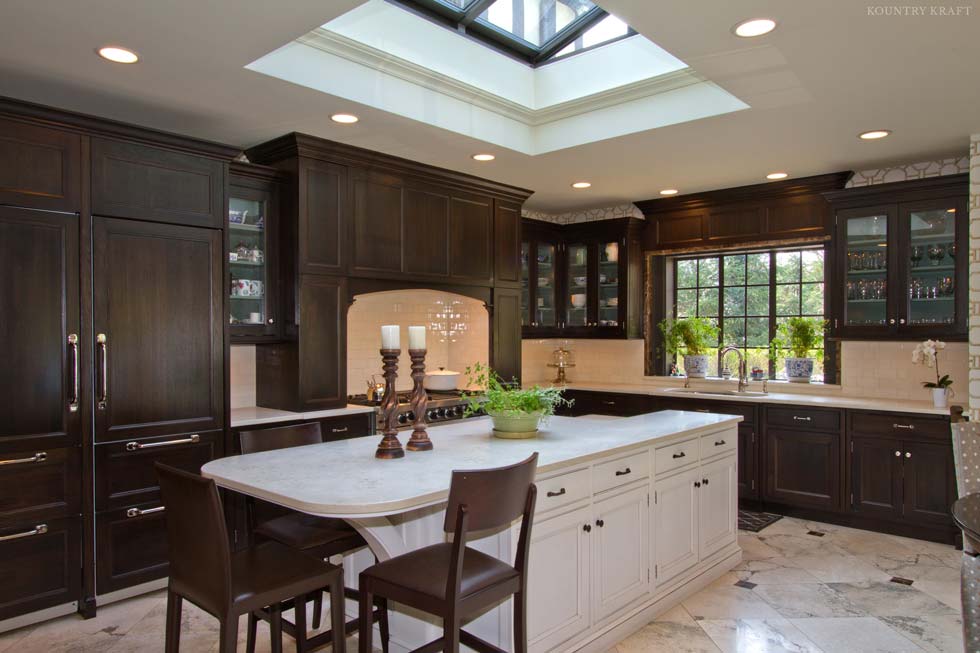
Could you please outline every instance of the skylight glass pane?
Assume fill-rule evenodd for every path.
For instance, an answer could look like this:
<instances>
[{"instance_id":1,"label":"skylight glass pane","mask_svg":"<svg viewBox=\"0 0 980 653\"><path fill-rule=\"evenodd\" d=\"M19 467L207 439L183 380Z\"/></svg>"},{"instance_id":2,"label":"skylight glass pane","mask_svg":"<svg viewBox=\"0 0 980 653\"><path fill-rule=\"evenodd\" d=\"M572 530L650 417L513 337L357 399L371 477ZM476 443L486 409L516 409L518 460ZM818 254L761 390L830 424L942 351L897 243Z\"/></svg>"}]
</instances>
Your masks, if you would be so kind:
<instances>
[{"instance_id":1,"label":"skylight glass pane","mask_svg":"<svg viewBox=\"0 0 980 653\"><path fill-rule=\"evenodd\" d=\"M624 36L628 33L629 29L628 25L614 16L609 15L587 31L580 37L561 50L555 57L564 56L586 48L592 47Z\"/></svg>"},{"instance_id":2,"label":"skylight glass pane","mask_svg":"<svg viewBox=\"0 0 980 653\"><path fill-rule=\"evenodd\" d=\"M539 47L550 40L579 17L596 7L592 0L498 0L479 16L478 20L502 30L532 45Z\"/></svg>"}]
</instances>

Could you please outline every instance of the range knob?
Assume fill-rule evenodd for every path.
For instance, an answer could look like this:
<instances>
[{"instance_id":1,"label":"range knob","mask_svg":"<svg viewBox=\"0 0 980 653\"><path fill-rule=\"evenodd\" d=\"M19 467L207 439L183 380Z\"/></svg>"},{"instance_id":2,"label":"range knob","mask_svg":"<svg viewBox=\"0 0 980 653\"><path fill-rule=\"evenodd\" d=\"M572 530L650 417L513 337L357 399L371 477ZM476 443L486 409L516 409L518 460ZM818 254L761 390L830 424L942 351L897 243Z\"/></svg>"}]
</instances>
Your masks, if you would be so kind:
<instances>
[{"instance_id":1,"label":"range knob","mask_svg":"<svg viewBox=\"0 0 980 653\"><path fill-rule=\"evenodd\" d=\"M446 410L443 408L437 408L436 413L438 418L442 418L446 417Z\"/></svg>"},{"instance_id":2,"label":"range knob","mask_svg":"<svg viewBox=\"0 0 980 653\"><path fill-rule=\"evenodd\" d=\"M414 421L416 417L414 411L410 411L407 413L407 417L409 421Z\"/></svg>"},{"instance_id":3,"label":"range knob","mask_svg":"<svg viewBox=\"0 0 980 653\"><path fill-rule=\"evenodd\" d=\"M427 418L430 420L434 420L438 417L437 412L435 409L431 409L427 411Z\"/></svg>"},{"instance_id":4,"label":"range knob","mask_svg":"<svg viewBox=\"0 0 980 653\"><path fill-rule=\"evenodd\" d=\"M408 413L402 413L397 416L397 420L399 424L404 424L408 423L409 420Z\"/></svg>"},{"instance_id":5,"label":"range knob","mask_svg":"<svg viewBox=\"0 0 980 653\"><path fill-rule=\"evenodd\" d=\"M448 409L447 410L447 417L450 418L454 418L458 416L459 414L459 408L457 407L453 407Z\"/></svg>"}]
</instances>

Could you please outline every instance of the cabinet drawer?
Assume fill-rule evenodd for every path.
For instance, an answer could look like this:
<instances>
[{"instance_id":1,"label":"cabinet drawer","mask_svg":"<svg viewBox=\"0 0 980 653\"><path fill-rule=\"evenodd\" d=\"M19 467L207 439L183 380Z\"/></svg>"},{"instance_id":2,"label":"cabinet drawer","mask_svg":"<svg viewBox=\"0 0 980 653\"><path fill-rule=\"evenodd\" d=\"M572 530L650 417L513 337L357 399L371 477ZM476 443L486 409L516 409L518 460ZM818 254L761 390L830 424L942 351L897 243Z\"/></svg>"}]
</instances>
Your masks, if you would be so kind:
<instances>
[{"instance_id":1,"label":"cabinet drawer","mask_svg":"<svg viewBox=\"0 0 980 653\"><path fill-rule=\"evenodd\" d=\"M933 418L907 413L888 413L853 411L849 411L850 433L855 434L878 436L896 436L904 438L934 437L946 440L950 439L950 424L948 419L943 417Z\"/></svg>"},{"instance_id":2,"label":"cabinet drawer","mask_svg":"<svg viewBox=\"0 0 980 653\"><path fill-rule=\"evenodd\" d=\"M158 501L153 503L135 504L124 509L96 513L96 594L101 595L166 576L168 567L168 553L165 512L162 503Z\"/></svg>"},{"instance_id":3,"label":"cabinet drawer","mask_svg":"<svg viewBox=\"0 0 980 653\"><path fill-rule=\"evenodd\" d=\"M51 521L31 520L0 528L0 593L0 620L79 599L81 579L80 527L81 517Z\"/></svg>"},{"instance_id":4,"label":"cabinet drawer","mask_svg":"<svg viewBox=\"0 0 980 653\"><path fill-rule=\"evenodd\" d=\"M80 513L80 448L73 447L28 453L0 455L0 523L18 522L71 516Z\"/></svg>"},{"instance_id":5,"label":"cabinet drawer","mask_svg":"<svg viewBox=\"0 0 980 653\"><path fill-rule=\"evenodd\" d=\"M658 475L699 462L699 443L698 438L692 438L684 441L661 447L655 448L655 473Z\"/></svg>"},{"instance_id":6,"label":"cabinet drawer","mask_svg":"<svg viewBox=\"0 0 980 653\"><path fill-rule=\"evenodd\" d=\"M0 123L0 204L6 204L47 210L75 212L81 208L81 139L79 135L3 119Z\"/></svg>"},{"instance_id":7,"label":"cabinet drawer","mask_svg":"<svg viewBox=\"0 0 980 653\"><path fill-rule=\"evenodd\" d=\"M594 492L597 493L641 479L649 477L649 452L645 450L631 455L606 462L596 464L593 469L594 484Z\"/></svg>"},{"instance_id":8,"label":"cabinet drawer","mask_svg":"<svg viewBox=\"0 0 980 653\"><path fill-rule=\"evenodd\" d=\"M753 404L733 403L728 403L706 399L682 399L672 398L664 404L664 409L711 413L743 416L743 424L754 424L756 408Z\"/></svg>"},{"instance_id":9,"label":"cabinet drawer","mask_svg":"<svg viewBox=\"0 0 980 653\"><path fill-rule=\"evenodd\" d=\"M588 498L591 494L589 469L583 469L562 474L543 480L536 480L536 485L538 490L536 512L543 513Z\"/></svg>"},{"instance_id":10,"label":"cabinet drawer","mask_svg":"<svg viewBox=\"0 0 980 653\"><path fill-rule=\"evenodd\" d=\"M839 432L841 428L841 411L836 409L823 409L804 407L779 407L771 406L766 408L768 425L786 428L802 429L810 431L828 431Z\"/></svg>"},{"instance_id":11,"label":"cabinet drawer","mask_svg":"<svg viewBox=\"0 0 980 653\"><path fill-rule=\"evenodd\" d=\"M719 432L702 436L700 437L700 455L703 460L737 450L738 440L737 434L728 432Z\"/></svg>"},{"instance_id":12,"label":"cabinet drawer","mask_svg":"<svg viewBox=\"0 0 980 653\"><path fill-rule=\"evenodd\" d=\"M153 501L159 501L160 497L155 463L160 462L189 472L198 473L204 464L221 455L222 431L208 431L194 434L182 434L159 438L149 438L116 443L99 444L95 446L96 484L96 510L106 510Z\"/></svg>"},{"instance_id":13,"label":"cabinet drawer","mask_svg":"<svg viewBox=\"0 0 980 653\"><path fill-rule=\"evenodd\" d=\"M325 442L359 437L371 435L374 431L375 413L362 413L358 414L320 419L322 437Z\"/></svg>"}]
</instances>

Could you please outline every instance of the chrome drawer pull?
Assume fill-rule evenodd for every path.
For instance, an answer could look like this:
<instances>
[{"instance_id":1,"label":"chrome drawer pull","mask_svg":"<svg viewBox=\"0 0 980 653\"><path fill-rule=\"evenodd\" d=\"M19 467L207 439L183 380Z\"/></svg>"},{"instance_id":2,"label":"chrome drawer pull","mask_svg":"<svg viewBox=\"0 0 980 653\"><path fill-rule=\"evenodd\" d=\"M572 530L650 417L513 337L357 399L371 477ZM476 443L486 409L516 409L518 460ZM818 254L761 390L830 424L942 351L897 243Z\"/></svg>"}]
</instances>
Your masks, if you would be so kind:
<instances>
[{"instance_id":1,"label":"chrome drawer pull","mask_svg":"<svg viewBox=\"0 0 980 653\"><path fill-rule=\"evenodd\" d=\"M79 408L79 392L80 382L78 353L78 338L77 334L69 334L67 340L71 352L72 368L72 395L69 401L69 412L77 412Z\"/></svg>"},{"instance_id":2,"label":"chrome drawer pull","mask_svg":"<svg viewBox=\"0 0 980 653\"><path fill-rule=\"evenodd\" d=\"M32 456L25 458L2 460L0 460L0 466L6 465L27 464L25 463L44 462L47 458L47 452L37 452Z\"/></svg>"},{"instance_id":3,"label":"chrome drawer pull","mask_svg":"<svg viewBox=\"0 0 980 653\"><path fill-rule=\"evenodd\" d=\"M331 431L333 433L344 433L348 431L350 427L344 427L342 428L332 428Z\"/></svg>"},{"instance_id":4,"label":"chrome drawer pull","mask_svg":"<svg viewBox=\"0 0 980 653\"><path fill-rule=\"evenodd\" d=\"M619 470L615 471L615 476L622 476L627 475L631 473L631 468L627 467L626 469L621 471Z\"/></svg>"},{"instance_id":5,"label":"chrome drawer pull","mask_svg":"<svg viewBox=\"0 0 980 653\"><path fill-rule=\"evenodd\" d=\"M555 492L556 491L549 491L546 493L548 498L549 497L554 497L561 496L565 494L566 494L566 490L563 486L559 491Z\"/></svg>"},{"instance_id":6,"label":"chrome drawer pull","mask_svg":"<svg viewBox=\"0 0 980 653\"><path fill-rule=\"evenodd\" d=\"M127 518L132 518L139 517L145 515L157 513L165 511L165 506L159 506L159 507L148 509L129 508L126 513Z\"/></svg>"},{"instance_id":7,"label":"chrome drawer pull","mask_svg":"<svg viewBox=\"0 0 980 653\"><path fill-rule=\"evenodd\" d=\"M161 442L149 443L130 442L126 443L125 447L127 451L134 451L177 445L181 444L196 443L200 441L200 437L197 433L185 438Z\"/></svg>"},{"instance_id":8,"label":"chrome drawer pull","mask_svg":"<svg viewBox=\"0 0 980 653\"><path fill-rule=\"evenodd\" d=\"M793 419L796 421L804 421L809 422L813 419L809 416L802 417L800 416L795 416L794 414Z\"/></svg>"},{"instance_id":9,"label":"chrome drawer pull","mask_svg":"<svg viewBox=\"0 0 980 653\"><path fill-rule=\"evenodd\" d=\"M726 442L723 438L722 440L714 442L714 446L722 446L726 444Z\"/></svg>"},{"instance_id":10,"label":"chrome drawer pull","mask_svg":"<svg viewBox=\"0 0 980 653\"><path fill-rule=\"evenodd\" d=\"M673 454L672 458L677 459L682 458L686 456L685 452L681 451L681 452Z\"/></svg>"},{"instance_id":11,"label":"chrome drawer pull","mask_svg":"<svg viewBox=\"0 0 980 653\"><path fill-rule=\"evenodd\" d=\"M900 429L910 430L914 430L914 425L910 424L901 424L893 423L893 428Z\"/></svg>"},{"instance_id":12,"label":"chrome drawer pull","mask_svg":"<svg viewBox=\"0 0 980 653\"><path fill-rule=\"evenodd\" d=\"M609 400L603 400L602 403L606 405L613 406L615 405L615 401Z\"/></svg>"},{"instance_id":13,"label":"chrome drawer pull","mask_svg":"<svg viewBox=\"0 0 980 653\"><path fill-rule=\"evenodd\" d=\"M4 536L0 536L0 542L8 541L45 534L48 532L48 528L46 524L39 524L32 530L20 533Z\"/></svg>"}]
</instances>

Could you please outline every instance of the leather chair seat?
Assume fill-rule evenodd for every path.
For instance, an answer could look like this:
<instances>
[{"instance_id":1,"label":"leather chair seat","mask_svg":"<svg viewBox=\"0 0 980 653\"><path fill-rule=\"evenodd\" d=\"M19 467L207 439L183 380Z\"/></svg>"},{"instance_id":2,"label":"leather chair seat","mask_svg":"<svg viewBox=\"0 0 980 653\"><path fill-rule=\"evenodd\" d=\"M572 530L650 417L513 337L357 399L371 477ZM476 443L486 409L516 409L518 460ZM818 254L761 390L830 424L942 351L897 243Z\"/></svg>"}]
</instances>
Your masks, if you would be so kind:
<instances>
[{"instance_id":1,"label":"leather chair seat","mask_svg":"<svg viewBox=\"0 0 980 653\"><path fill-rule=\"evenodd\" d=\"M335 553L343 553L366 544L361 536L348 524L343 520L313 516L301 513L292 513L263 522L255 528L255 532L267 538L300 550L317 549L321 547L336 548Z\"/></svg>"},{"instance_id":2,"label":"leather chair seat","mask_svg":"<svg viewBox=\"0 0 980 653\"><path fill-rule=\"evenodd\" d=\"M261 608L282 600L282 596L291 597L300 596L328 585L336 571L335 566L275 542L268 542L231 555L232 599L235 604L243 606L243 612Z\"/></svg>"},{"instance_id":3,"label":"leather chair seat","mask_svg":"<svg viewBox=\"0 0 980 653\"><path fill-rule=\"evenodd\" d=\"M370 567L361 573L377 580L441 600L445 599L453 547L452 543L441 543L416 550ZM463 565L459 598L465 598L486 588L512 579L517 580L520 575L514 567L472 548L466 547L463 556Z\"/></svg>"}]
</instances>

